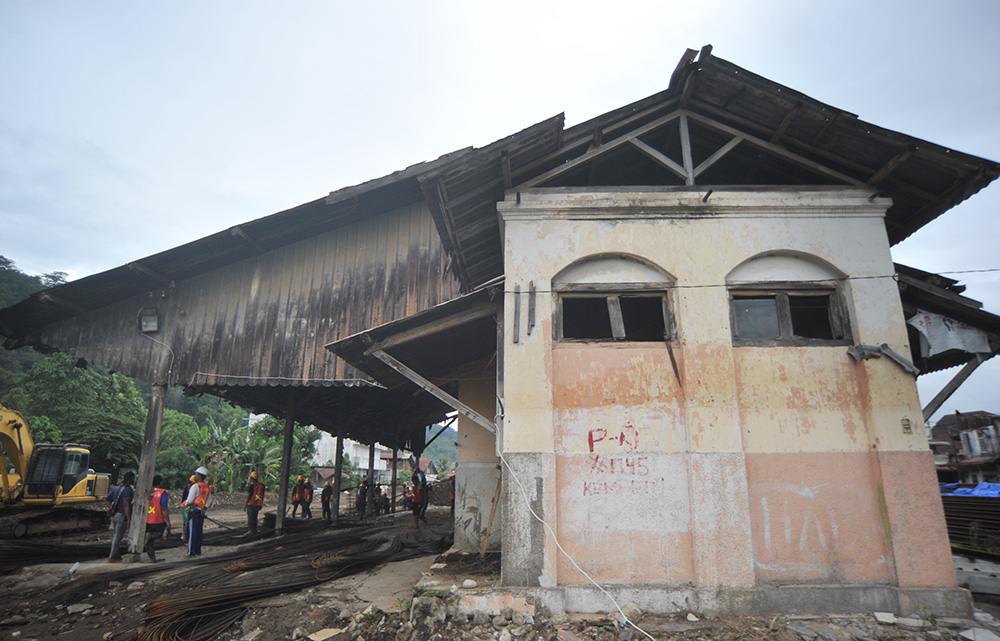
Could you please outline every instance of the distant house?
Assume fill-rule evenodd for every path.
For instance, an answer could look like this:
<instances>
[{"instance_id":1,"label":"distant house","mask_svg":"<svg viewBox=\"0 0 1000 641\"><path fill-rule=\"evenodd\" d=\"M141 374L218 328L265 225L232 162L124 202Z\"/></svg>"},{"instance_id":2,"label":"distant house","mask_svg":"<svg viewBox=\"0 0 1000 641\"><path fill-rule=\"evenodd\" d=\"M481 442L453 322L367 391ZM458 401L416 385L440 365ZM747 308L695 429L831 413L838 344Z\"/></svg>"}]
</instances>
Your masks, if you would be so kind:
<instances>
[{"instance_id":1,"label":"distant house","mask_svg":"<svg viewBox=\"0 0 1000 641\"><path fill-rule=\"evenodd\" d=\"M1000 415L982 411L949 414L937 422L931 430L931 446L940 481L976 484L983 482L1000 482Z\"/></svg>"}]
</instances>

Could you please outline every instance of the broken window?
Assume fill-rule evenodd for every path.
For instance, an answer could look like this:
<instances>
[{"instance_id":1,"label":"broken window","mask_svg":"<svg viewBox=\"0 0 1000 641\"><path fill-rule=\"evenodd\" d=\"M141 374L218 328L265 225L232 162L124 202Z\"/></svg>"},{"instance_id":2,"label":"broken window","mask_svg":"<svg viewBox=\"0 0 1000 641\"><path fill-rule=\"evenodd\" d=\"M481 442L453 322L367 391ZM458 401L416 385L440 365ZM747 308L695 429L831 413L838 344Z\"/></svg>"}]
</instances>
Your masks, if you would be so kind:
<instances>
[{"instance_id":1,"label":"broken window","mask_svg":"<svg viewBox=\"0 0 1000 641\"><path fill-rule=\"evenodd\" d=\"M835 289L796 289L792 287L780 290L735 289L730 291L732 331L734 344L741 345L797 344L801 345L850 344L849 326L839 292Z\"/></svg>"},{"instance_id":2,"label":"broken window","mask_svg":"<svg viewBox=\"0 0 1000 641\"><path fill-rule=\"evenodd\" d=\"M644 292L638 293L610 292L570 293L563 292L559 298L557 341L615 341L660 342L672 337L672 333L667 294L663 292Z\"/></svg>"}]
</instances>

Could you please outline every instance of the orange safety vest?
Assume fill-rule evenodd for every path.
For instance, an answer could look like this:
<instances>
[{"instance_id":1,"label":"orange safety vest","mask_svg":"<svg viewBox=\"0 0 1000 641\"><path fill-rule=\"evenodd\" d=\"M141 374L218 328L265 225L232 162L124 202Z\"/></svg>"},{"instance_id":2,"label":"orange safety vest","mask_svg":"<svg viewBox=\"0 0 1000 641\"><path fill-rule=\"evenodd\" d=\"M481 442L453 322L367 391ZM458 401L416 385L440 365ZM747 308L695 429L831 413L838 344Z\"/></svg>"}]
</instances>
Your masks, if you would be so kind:
<instances>
[{"instance_id":1,"label":"orange safety vest","mask_svg":"<svg viewBox=\"0 0 1000 641\"><path fill-rule=\"evenodd\" d=\"M293 489L291 501L300 501L304 499L304 485L296 484Z\"/></svg>"},{"instance_id":2,"label":"orange safety vest","mask_svg":"<svg viewBox=\"0 0 1000 641\"><path fill-rule=\"evenodd\" d=\"M149 524L160 524L165 523L165 519L162 513L161 499L165 490L160 488L154 488L148 509L146 523Z\"/></svg>"},{"instance_id":3,"label":"orange safety vest","mask_svg":"<svg viewBox=\"0 0 1000 641\"><path fill-rule=\"evenodd\" d=\"M303 493L302 500L306 502L311 502L313 495L313 488L309 485L303 485Z\"/></svg>"},{"instance_id":4,"label":"orange safety vest","mask_svg":"<svg viewBox=\"0 0 1000 641\"><path fill-rule=\"evenodd\" d=\"M205 511L205 506L211 492L210 487L206 482L197 482L196 484L199 488L199 495L194 500L195 507L199 508L203 511Z\"/></svg>"},{"instance_id":5,"label":"orange safety vest","mask_svg":"<svg viewBox=\"0 0 1000 641\"><path fill-rule=\"evenodd\" d=\"M262 506L264 497L264 485L255 481L252 484L250 497L247 503L248 506Z\"/></svg>"}]
</instances>

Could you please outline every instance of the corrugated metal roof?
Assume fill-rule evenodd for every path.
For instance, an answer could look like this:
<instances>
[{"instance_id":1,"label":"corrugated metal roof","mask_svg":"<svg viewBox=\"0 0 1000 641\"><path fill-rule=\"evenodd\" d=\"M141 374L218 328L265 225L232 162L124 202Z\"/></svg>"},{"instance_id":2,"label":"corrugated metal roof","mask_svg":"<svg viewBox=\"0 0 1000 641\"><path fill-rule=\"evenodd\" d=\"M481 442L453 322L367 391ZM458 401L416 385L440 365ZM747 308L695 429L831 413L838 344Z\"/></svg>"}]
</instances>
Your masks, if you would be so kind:
<instances>
[{"instance_id":1,"label":"corrugated metal roof","mask_svg":"<svg viewBox=\"0 0 1000 641\"><path fill-rule=\"evenodd\" d=\"M893 245L987 185L1000 175L999 164L860 120L855 114L826 104L711 55L710 46L698 54L689 50L678 66L666 90L560 132L556 150L546 138L531 152L503 160L502 149L485 148L471 152L458 163L447 163L420 178L447 245L461 260L459 277L471 287L502 274L503 268L495 206L504 196L504 164L509 165L509 185L516 191L517 185L579 157L604 141L619 137L681 108L755 137L847 177L893 199L885 224ZM809 185L838 184L830 177L749 144L740 144L706 172L702 185ZM633 150L623 148L605 160L548 186L646 185L667 186L684 184ZM695 164L713 154L732 137L695 122L691 124ZM675 132L665 129L650 142L680 163L679 143Z\"/></svg>"}]
</instances>

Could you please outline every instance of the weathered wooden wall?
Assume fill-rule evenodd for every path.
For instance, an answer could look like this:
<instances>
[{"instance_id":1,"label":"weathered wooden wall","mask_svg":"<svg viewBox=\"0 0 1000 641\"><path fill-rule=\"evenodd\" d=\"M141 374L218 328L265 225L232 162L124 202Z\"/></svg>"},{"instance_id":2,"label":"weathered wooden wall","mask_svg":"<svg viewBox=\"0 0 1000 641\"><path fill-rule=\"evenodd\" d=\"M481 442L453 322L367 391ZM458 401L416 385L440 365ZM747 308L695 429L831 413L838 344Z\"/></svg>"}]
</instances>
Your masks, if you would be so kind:
<instances>
[{"instance_id":1,"label":"weathered wooden wall","mask_svg":"<svg viewBox=\"0 0 1000 641\"><path fill-rule=\"evenodd\" d=\"M187 385L294 385L364 376L324 349L327 343L368 328L398 319L449 299L459 293L458 283L446 266L446 257L426 204L416 204L364 219L274 250L248 256L244 260L45 328L38 336L42 342L142 380ZM146 335L138 331L137 314L146 307L158 309L161 331Z\"/></svg>"}]
</instances>

